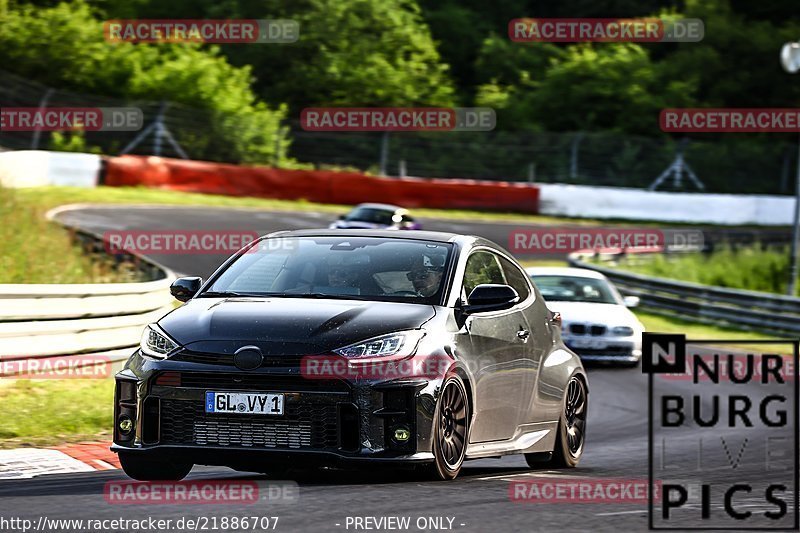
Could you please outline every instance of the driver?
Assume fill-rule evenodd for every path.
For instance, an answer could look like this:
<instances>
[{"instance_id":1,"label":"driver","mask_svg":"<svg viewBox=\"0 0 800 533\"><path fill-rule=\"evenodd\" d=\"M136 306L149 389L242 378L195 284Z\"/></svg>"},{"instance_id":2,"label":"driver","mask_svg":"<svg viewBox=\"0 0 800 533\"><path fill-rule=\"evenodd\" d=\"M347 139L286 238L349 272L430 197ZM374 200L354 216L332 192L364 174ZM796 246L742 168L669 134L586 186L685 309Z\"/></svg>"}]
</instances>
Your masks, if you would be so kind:
<instances>
[{"instance_id":1,"label":"driver","mask_svg":"<svg viewBox=\"0 0 800 533\"><path fill-rule=\"evenodd\" d=\"M359 273L354 265L343 265L331 266L328 272L328 282L330 287L356 287L359 277Z\"/></svg>"},{"instance_id":2,"label":"driver","mask_svg":"<svg viewBox=\"0 0 800 533\"><path fill-rule=\"evenodd\" d=\"M329 259L328 276L328 285L331 287L358 287L361 276L363 272L362 267L356 260L348 260L348 258L337 258Z\"/></svg>"},{"instance_id":3,"label":"driver","mask_svg":"<svg viewBox=\"0 0 800 533\"><path fill-rule=\"evenodd\" d=\"M433 296L438 291L443 276L444 264L444 258L424 256L421 261L417 261L407 275L407 277L412 283L419 296L428 297Z\"/></svg>"}]
</instances>

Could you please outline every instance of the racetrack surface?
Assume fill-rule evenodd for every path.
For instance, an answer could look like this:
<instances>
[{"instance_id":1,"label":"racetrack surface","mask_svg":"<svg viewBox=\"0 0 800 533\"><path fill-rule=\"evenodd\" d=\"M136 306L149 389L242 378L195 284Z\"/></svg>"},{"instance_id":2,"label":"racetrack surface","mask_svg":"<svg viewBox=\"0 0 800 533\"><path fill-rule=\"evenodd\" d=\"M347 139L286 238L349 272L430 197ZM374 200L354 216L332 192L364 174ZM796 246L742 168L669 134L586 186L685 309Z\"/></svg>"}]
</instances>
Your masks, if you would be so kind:
<instances>
[{"instance_id":1,"label":"racetrack surface","mask_svg":"<svg viewBox=\"0 0 800 533\"><path fill-rule=\"evenodd\" d=\"M159 232L206 230L211 231L255 231L262 235L276 231L301 229L326 228L335 218L334 214L309 211L269 211L251 208L229 208L173 206L134 206L104 205L60 212L55 218L68 224L101 234L110 231L134 231L138 230ZM513 230L548 227L547 226L517 222L493 222L418 218L424 230L476 235L486 238L513 252L509 243ZM707 242L717 242L725 240L742 243L788 243L791 236L789 228L757 228L753 229L697 226L690 229L701 229ZM189 255L151 255L151 257L181 274L208 277L230 254L217 254ZM523 256L528 259L564 259L564 253ZM629 228L636 228L636 221L624 225ZM613 227L615 223L609 222L602 227ZM652 230L654 226L640 226Z\"/></svg>"},{"instance_id":2,"label":"racetrack surface","mask_svg":"<svg viewBox=\"0 0 800 533\"><path fill-rule=\"evenodd\" d=\"M0 482L0 505L3 517L26 517L36 524L40 517L86 519L275 516L280 516L277 531L354 531L346 526L348 517L410 516L413 531L418 531L414 521L420 517L453 517L452 529L459 531L632 531L647 530L647 506L640 503L538 503L512 502L508 494L511 482L544 478L645 481L648 477L648 423L647 378L639 368L589 367L590 401L586 450L579 468L568 470L529 469L521 455L467 462L458 479L450 483L427 481L412 473L370 469L366 471L334 470L294 472L284 478L300 483L299 503L278 505L111 505L102 497L106 481L127 479L121 471L46 476L29 480ZM667 465L682 464L673 477L723 488L737 482L748 482L755 487L769 480L791 478L791 461L767 473L763 467L768 445L783 450L787 457L796 457L792 424L782 433L790 440L768 442L747 433L750 439L741 452L744 433L724 428L715 434L694 425L683 429L679 438L664 446ZM308 213L275 213L244 210L181 208L130 208L120 206L64 212L59 219L92 231L180 229L254 229L260 232L326 226L331 216ZM427 229L476 233L506 245L508 231L521 225L436 221L423 221ZM210 255L190 256L164 255L153 258L180 273L206 276L226 257ZM188 479L243 479L270 480L269 476L235 472L224 468L195 467ZM755 491L751 495L738 494L734 501L756 514L776 508L764 502L763 493ZM708 461L701 476L687 459L698 457L698 439L702 436ZM659 382L659 391L691 393L691 383L683 381ZM680 512L683 527L702 525L698 507ZM755 384L736 386L735 393L755 396L762 394ZM722 436L732 455L740 454L736 469L719 444ZM723 501L717 496L710 506L714 517L722 516ZM792 485L785 496L792 514Z\"/></svg>"}]
</instances>

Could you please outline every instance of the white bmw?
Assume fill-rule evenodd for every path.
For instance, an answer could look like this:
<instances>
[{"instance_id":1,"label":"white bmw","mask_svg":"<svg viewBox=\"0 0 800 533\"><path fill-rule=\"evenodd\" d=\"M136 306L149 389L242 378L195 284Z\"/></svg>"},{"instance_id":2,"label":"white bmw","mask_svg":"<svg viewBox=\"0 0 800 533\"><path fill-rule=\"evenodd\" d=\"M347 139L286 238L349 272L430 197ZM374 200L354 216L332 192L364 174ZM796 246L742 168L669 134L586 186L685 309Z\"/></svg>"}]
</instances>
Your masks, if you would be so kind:
<instances>
[{"instance_id":1,"label":"white bmw","mask_svg":"<svg viewBox=\"0 0 800 533\"><path fill-rule=\"evenodd\" d=\"M547 267L534 267L525 269L546 300L550 309L562 315L562 337L566 345L579 355L583 360L616 362L637 365L641 357L642 332L646 329L629 308L638 306L639 298L634 296L622 297L616 288L603 274L586 269Z\"/></svg>"}]
</instances>

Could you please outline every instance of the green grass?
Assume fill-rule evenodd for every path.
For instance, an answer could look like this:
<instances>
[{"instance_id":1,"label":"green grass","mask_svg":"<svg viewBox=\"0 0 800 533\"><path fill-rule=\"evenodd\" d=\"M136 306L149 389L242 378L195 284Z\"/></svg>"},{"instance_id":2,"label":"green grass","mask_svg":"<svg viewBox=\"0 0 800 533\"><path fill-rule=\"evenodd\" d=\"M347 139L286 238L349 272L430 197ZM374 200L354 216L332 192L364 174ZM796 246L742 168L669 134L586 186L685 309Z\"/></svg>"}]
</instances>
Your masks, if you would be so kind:
<instances>
[{"instance_id":1,"label":"green grass","mask_svg":"<svg viewBox=\"0 0 800 533\"><path fill-rule=\"evenodd\" d=\"M727 247L708 255L698 253L663 255L634 258L635 262L621 261L617 267L624 270L641 274L715 286L774 293L785 294L789 273L789 251L784 248L763 250L758 247L739 248L735 250Z\"/></svg>"},{"instance_id":2,"label":"green grass","mask_svg":"<svg viewBox=\"0 0 800 533\"><path fill-rule=\"evenodd\" d=\"M110 439L113 420L113 397L114 381L110 379L19 380L2 379L0 383L0 404L3 408L0 417L0 448L12 448L26 446L46 446L78 441Z\"/></svg>"},{"instance_id":3,"label":"green grass","mask_svg":"<svg viewBox=\"0 0 800 533\"><path fill-rule=\"evenodd\" d=\"M655 333L668 333L685 334L689 340L714 340L749 341L767 341L776 337L754 332L745 331L713 325L698 323L671 317L667 317L639 310L635 310L636 315L644 325L647 331ZM767 352L773 351L777 348L768 344L754 344L749 346L754 349Z\"/></svg>"},{"instance_id":4,"label":"green grass","mask_svg":"<svg viewBox=\"0 0 800 533\"><path fill-rule=\"evenodd\" d=\"M20 190L0 189L0 240L3 250L0 254L0 283L90 283L135 281L135 275L130 272L123 272L112 269L108 263L87 257L78 245L73 242L68 231L44 218L50 204L38 201L30 191L20 194Z\"/></svg>"}]
</instances>

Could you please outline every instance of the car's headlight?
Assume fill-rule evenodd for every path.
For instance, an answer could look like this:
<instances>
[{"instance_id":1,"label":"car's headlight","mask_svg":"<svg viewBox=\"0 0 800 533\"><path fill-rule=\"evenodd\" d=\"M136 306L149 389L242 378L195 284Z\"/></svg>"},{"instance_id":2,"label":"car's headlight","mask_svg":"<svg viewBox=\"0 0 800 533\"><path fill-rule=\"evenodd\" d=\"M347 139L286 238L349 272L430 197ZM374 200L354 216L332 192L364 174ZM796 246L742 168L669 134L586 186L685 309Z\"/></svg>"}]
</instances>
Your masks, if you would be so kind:
<instances>
[{"instance_id":1,"label":"car's headlight","mask_svg":"<svg viewBox=\"0 0 800 533\"><path fill-rule=\"evenodd\" d=\"M333 352L344 357L352 359L358 359L378 357L406 357L414 354L421 338L425 335L423 330L409 330L376 337L371 339L341 348L333 350Z\"/></svg>"},{"instance_id":2,"label":"car's headlight","mask_svg":"<svg viewBox=\"0 0 800 533\"><path fill-rule=\"evenodd\" d=\"M178 347L178 344L168 337L166 333L155 324L150 324L144 328L140 342L140 348L143 354L150 357L158 359L163 359Z\"/></svg>"},{"instance_id":3,"label":"car's headlight","mask_svg":"<svg viewBox=\"0 0 800 533\"><path fill-rule=\"evenodd\" d=\"M634 334L633 328L626 326L618 326L611 329L611 334L615 336L630 336Z\"/></svg>"}]
</instances>

